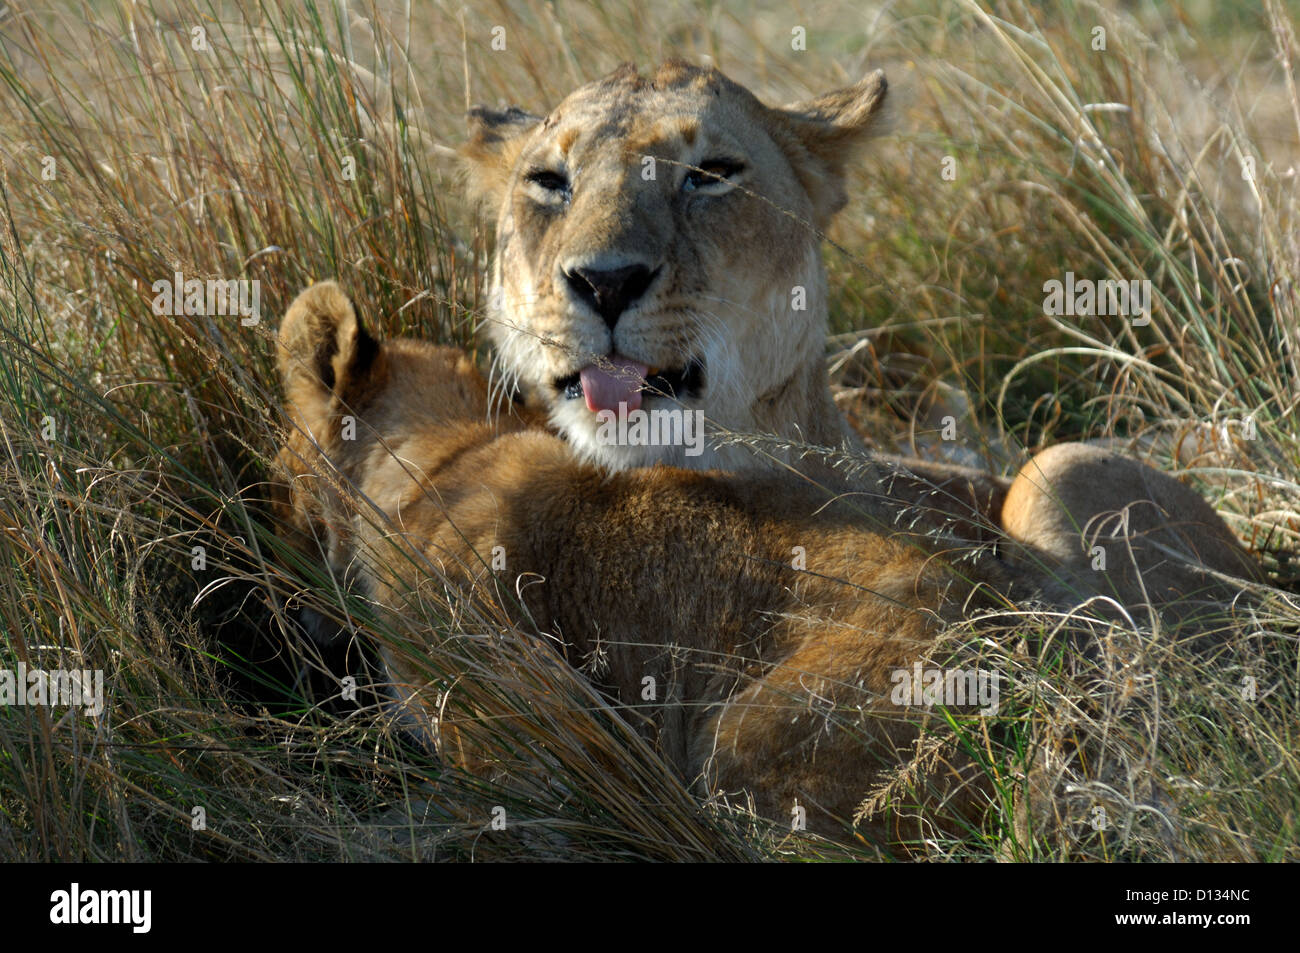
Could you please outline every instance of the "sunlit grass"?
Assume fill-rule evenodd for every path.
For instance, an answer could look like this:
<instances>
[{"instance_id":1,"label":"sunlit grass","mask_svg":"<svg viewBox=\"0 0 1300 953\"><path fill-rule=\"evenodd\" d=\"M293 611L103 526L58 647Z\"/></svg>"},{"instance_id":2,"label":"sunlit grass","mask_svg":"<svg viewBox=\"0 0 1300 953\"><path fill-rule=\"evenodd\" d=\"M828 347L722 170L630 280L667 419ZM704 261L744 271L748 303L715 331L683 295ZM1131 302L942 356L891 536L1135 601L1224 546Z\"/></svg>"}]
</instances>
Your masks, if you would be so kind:
<instances>
[{"instance_id":1,"label":"sunlit grass","mask_svg":"<svg viewBox=\"0 0 1300 953\"><path fill-rule=\"evenodd\" d=\"M760 8L513 2L466 10L451 4L225 5L180 1L8 13L0 32L0 662L104 670L109 698L104 717L33 706L0 708L0 857L32 859L747 859L840 853L698 802L587 683L498 617L432 599L425 618L393 621L351 596L273 531L267 461L283 437L271 335L291 296L317 278L342 280L379 331L472 346L483 301L488 227L464 199L452 156L470 102L515 102L537 111L626 59L646 66L670 54L713 61L772 101L797 98L885 66L897 106L892 135L870 147L826 253L834 290L832 363L847 406L879 446L951 453L933 431L934 405L961 412L959 447L1004 473L1039 446L1064 439L1112 438L1203 491L1267 567L1276 588L1234 618L1212 662L1143 627L1110 632L1100 658L1086 661L1064 646L1069 630L1104 624L1040 613L970 623L952 634L954 651L1006 672L1015 692L996 725L956 722L946 742L977 751L1000 796L983 829L921 849L932 858L1295 860L1300 781L1296 736L1297 425L1296 172L1300 159L1294 20L1282 6L1209 5L1201 20L1174 23L1144 4L1131 16L1086 3L907 3L864 14L857 3L807 11L808 51L790 50L790 16ZM476 687L460 703L520 713L482 728L477 741L511 769L490 780L454 774L399 739L370 695L341 703L331 671L364 657L364 638L324 659L295 637L288 610L305 602L417 659L434 684L457 676ZM1153 282L1151 324L1044 315L1043 283L1066 273ZM154 315L152 282L185 277L259 280L262 318ZM498 805L512 818L511 837L484 831ZM1215 55L1242 66L1210 90ZM506 51L491 49L492 27L505 26Z\"/></svg>"}]
</instances>

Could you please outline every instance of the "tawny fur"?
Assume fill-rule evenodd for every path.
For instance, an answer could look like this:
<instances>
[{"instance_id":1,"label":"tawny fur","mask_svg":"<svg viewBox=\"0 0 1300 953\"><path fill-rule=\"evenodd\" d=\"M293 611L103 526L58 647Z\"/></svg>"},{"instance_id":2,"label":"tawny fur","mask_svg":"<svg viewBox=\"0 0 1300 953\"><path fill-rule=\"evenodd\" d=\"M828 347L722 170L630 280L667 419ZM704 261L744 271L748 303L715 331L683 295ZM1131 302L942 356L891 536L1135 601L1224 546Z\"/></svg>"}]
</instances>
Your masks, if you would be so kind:
<instances>
[{"instance_id":1,"label":"tawny fur","mask_svg":"<svg viewBox=\"0 0 1300 953\"><path fill-rule=\"evenodd\" d=\"M843 838L861 801L888 770L901 764L931 715L890 702L891 674L929 656L946 622L1000 604L1023 583L991 556L951 565L923 534L896 529L899 512L886 503L852 494L836 499L780 474L703 472L657 467L611 474L578 459L559 437L509 416L488 424L488 387L463 353L412 340L372 342L337 285L312 286L295 301L281 327L281 371L295 428L279 459L291 490L281 514L287 527L327 539L331 565L377 603L398 614L428 586L450 580L470 593L498 545L505 550L505 590L520 578L542 580L521 589L526 613L517 620L559 637L564 655L577 666L599 647L606 659L594 679L699 793L751 798L759 814L789 824L796 803L806 808L809 829ZM987 795L968 760L943 759L917 782L928 799L924 825L905 830L903 817L885 812L859 827L859 833L879 839L917 836L959 816L975 821ZM445 719L435 725L443 756L476 770L472 724ZM392 653L386 657L399 695L415 695L420 718L438 719L419 670ZM643 703L645 677L656 679L658 704ZM344 415L356 419L356 440L340 436Z\"/></svg>"}]
</instances>

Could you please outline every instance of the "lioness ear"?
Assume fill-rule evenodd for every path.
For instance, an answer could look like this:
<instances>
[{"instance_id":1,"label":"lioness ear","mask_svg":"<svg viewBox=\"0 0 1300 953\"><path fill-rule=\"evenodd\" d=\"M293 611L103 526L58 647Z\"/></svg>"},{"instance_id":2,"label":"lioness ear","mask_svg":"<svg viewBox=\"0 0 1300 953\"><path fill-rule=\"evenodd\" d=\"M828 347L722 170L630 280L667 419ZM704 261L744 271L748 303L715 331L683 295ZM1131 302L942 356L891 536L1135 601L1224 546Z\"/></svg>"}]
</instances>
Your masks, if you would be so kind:
<instances>
[{"instance_id":1,"label":"lioness ear","mask_svg":"<svg viewBox=\"0 0 1300 953\"><path fill-rule=\"evenodd\" d=\"M814 161L806 164L797 160L805 157L791 157L795 169L813 200L819 224L823 226L846 204L847 196L844 187L845 170L857 147L866 141L879 125L879 116L888 88L883 71L877 70L854 85L776 110L799 144Z\"/></svg>"},{"instance_id":2,"label":"lioness ear","mask_svg":"<svg viewBox=\"0 0 1300 953\"><path fill-rule=\"evenodd\" d=\"M523 143L524 134L536 126L541 119L514 106L499 111L476 105L466 114L470 138L460 150L466 168L471 197L491 203L498 202L504 194L509 181L509 177Z\"/></svg>"},{"instance_id":3,"label":"lioness ear","mask_svg":"<svg viewBox=\"0 0 1300 953\"><path fill-rule=\"evenodd\" d=\"M278 365L286 396L303 426L320 441L329 436L331 419L346 408L356 409L380 383L384 364L383 354L376 340L368 334L356 316L352 303L336 282L326 281L306 289L293 301L280 327Z\"/></svg>"}]
</instances>

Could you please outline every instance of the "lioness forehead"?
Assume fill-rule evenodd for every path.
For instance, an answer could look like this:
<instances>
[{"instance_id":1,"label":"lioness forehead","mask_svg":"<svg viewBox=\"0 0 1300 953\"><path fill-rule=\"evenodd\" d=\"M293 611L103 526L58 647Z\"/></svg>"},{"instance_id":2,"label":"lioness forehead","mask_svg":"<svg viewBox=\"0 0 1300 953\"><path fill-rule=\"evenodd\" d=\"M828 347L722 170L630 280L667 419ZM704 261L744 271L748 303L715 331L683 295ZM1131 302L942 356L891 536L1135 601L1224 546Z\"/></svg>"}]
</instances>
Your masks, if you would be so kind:
<instances>
[{"instance_id":1,"label":"lioness forehead","mask_svg":"<svg viewBox=\"0 0 1300 953\"><path fill-rule=\"evenodd\" d=\"M750 92L712 68L701 68L679 61L668 61L647 77L630 65L573 92L554 109L542 124L542 135L558 132L555 143L566 155L579 139L596 143L618 139L626 146L638 140L644 144L678 136L690 146L699 131L732 117L752 123L762 106Z\"/></svg>"},{"instance_id":2,"label":"lioness forehead","mask_svg":"<svg viewBox=\"0 0 1300 953\"><path fill-rule=\"evenodd\" d=\"M757 102L750 92L712 67L697 67L679 60L671 60L661 65L652 75L643 76L629 63L601 79L575 90L561 103L561 108L589 108L594 110L633 109L639 103L660 103L664 102L701 103L711 98L734 97L750 102Z\"/></svg>"}]
</instances>

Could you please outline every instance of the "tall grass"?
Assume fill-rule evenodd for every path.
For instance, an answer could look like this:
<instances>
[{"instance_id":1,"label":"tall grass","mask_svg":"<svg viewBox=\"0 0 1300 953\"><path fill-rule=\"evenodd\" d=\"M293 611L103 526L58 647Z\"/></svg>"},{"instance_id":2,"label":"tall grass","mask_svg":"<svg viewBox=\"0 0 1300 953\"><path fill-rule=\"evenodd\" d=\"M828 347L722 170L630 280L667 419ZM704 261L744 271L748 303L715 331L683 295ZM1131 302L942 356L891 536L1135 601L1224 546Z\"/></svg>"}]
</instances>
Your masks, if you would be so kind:
<instances>
[{"instance_id":1,"label":"tall grass","mask_svg":"<svg viewBox=\"0 0 1300 953\"><path fill-rule=\"evenodd\" d=\"M1000 795L983 829L921 846L932 857L1038 859L1294 859L1300 779L1296 740L1297 329L1296 165L1300 160L1294 20L1282 6L1187 9L1183 18L1081 3L931 3L822 5L798 20L759 5L680 5L666 15L642 5L503 2L473 9L447 4L223 4L182 0L8 13L0 34L0 664L104 670L109 698L102 716L52 707L0 707L0 857L31 859L761 858L843 856L843 851L695 800L595 691L498 615L471 616L457 600L430 600L426 619L379 618L273 532L266 463L283 435L271 337L289 298L314 279L339 277L380 331L474 346L488 243L483 224L462 197L451 157L468 103L512 101L538 111L623 60L709 59L771 100L793 99L885 66L897 101L894 133L864 158L853 203L830 235L835 370L846 408L880 446L965 454L1004 471L1045 442L1110 437L1202 490L1269 569L1271 586L1237 615L1211 663L1143 620L1110 630L1095 661L1068 650L1087 613L973 621L952 634L954 651L1014 675L1012 711L995 726L955 723L950 741L978 751ZM510 769L485 779L449 772L400 738L370 695L339 701L336 675L366 665L367 638L316 651L296 635L291 610L304 603L419 660L434 682L461 676L513 718L482 726L480 742ZM1044 315L1042 284L1065 273L1153 281L1151 324ZM185 277L258 279L263 320L153 314L153 281ZM929 431L953 408L962 419L957 451ZM906 776L863 798L906 805ZM789 49L792 26L808 28L808 51ZM498 805L513 821L508 834L488 827ZM506 50L492 50L492 27L505 27Z\"/></svg>"}]
</instances>

